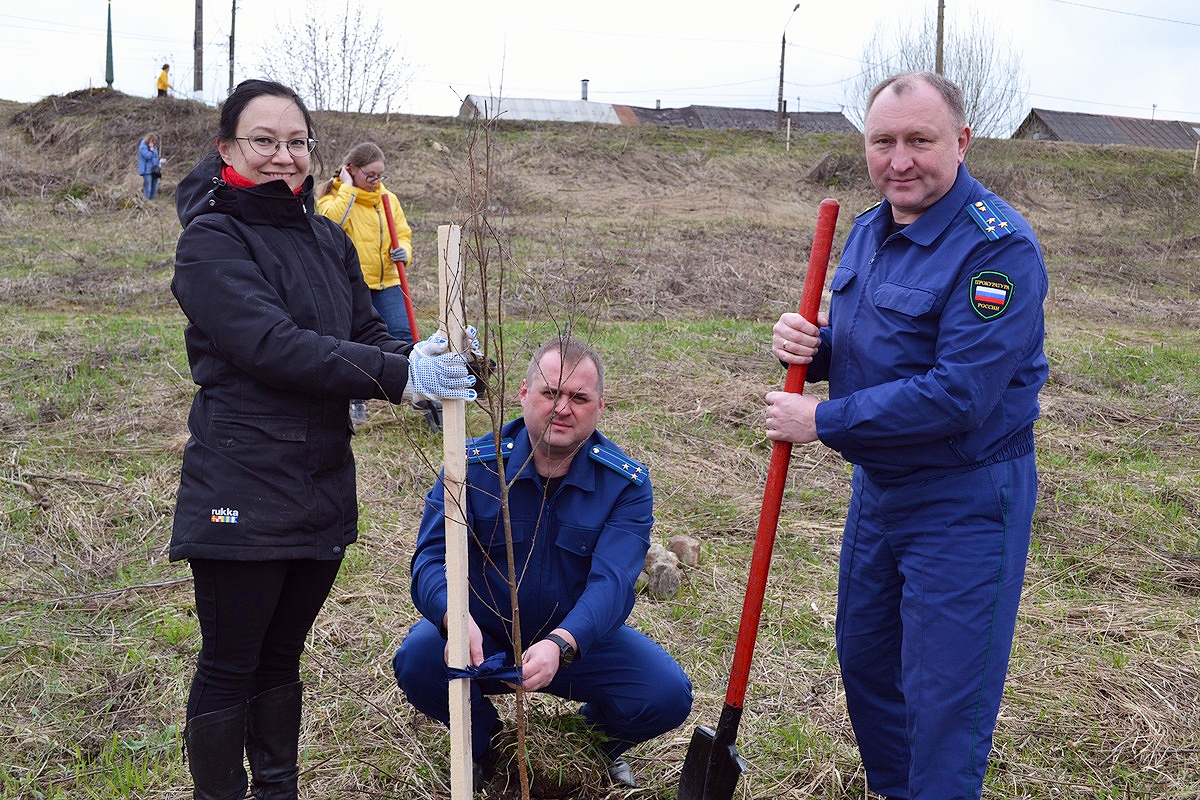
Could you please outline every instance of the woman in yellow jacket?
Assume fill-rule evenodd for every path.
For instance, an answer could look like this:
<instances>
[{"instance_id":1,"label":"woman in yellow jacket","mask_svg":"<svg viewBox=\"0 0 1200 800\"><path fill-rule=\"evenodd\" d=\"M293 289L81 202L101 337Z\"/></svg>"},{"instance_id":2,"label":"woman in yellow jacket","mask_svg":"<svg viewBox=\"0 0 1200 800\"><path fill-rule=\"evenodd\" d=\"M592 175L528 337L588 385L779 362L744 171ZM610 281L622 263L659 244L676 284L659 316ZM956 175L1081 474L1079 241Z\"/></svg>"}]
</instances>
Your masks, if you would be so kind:
<instances>
[{"instance_id":1,"label":"woman in yellow jacket","mask_svg":"<svg viewBox=\"0 0 1200 800\"><path fill-rule=\"evenodd\" d=\"M168 97L168 90L174 88L169 82L169 64L165 63L162 66L162 70L156 82L157 94L158 97Z\"/></svg>"},{"instance_id":2,"label":"woman in yellow jacket","mask_svg":"<svg viewBox=\"0 0 1200 800\"><path fill-rule=\"evenodd\" d=\"M408 343L413 343L405 300L396 263L411 264L412 233L398 198L384 186L385 164L383 151L373 142L363 142L352 147L343 160L339 175L318 188L316 204L319 213L339 223L357 249L364 280L370 289L372 303L394 337ZM399 245L393 249L382 199L388 196ZM366 421L365 401L354 401L351 405L351 419L357 424Z\"/></svg>"}]
</instances>

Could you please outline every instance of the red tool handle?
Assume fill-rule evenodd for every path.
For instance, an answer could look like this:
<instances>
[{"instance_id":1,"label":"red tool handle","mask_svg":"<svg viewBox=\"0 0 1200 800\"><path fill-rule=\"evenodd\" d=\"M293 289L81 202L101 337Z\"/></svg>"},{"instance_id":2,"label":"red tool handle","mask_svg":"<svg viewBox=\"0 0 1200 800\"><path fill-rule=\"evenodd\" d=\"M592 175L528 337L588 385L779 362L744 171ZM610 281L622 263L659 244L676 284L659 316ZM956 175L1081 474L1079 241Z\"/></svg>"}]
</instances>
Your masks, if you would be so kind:
<instances>
[{"instance_id":1,"label":"red tool handle","mask_svg":"<svg viewBox=\"0 0 1200 800\"><path fill-rule=\"evenodd\" d=\"M773 445L745 597L725 704L740 709L743 705L764 599L765 588L792 448L791 442L775 441ZM839 208L838 201L827 198L821 202L799 312L805 319L815 323L821 300ZM793 393L802 393L808 365L789 365L783 390Z\"/></svg>"},{"instance_id":2,"label":"red tool handle","mask_svg":"<svg viewBox=\"0 0 1200 800\"><path fill-rule=\"evenodd\" d=\"M406 309L412 340L415 344L420 341L415 315L407 280L405 267L403 262L398 261L394 262L397 269L402 291L404 296ZM386 193L382 195L382 200L390 236L391 249L395 251L399 244L389 197Z\"/></svg>"}]
</instances>

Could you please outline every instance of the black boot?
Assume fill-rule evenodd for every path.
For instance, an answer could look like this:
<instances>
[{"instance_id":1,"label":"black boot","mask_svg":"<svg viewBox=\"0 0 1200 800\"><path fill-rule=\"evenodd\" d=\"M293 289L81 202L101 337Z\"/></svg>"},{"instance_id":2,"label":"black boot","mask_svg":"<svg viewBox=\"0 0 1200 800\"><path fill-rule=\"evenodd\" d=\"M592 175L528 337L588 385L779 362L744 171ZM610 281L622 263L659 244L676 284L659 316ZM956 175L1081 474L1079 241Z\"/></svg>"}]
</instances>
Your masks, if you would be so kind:
<instances>
[{"instance_id":1,"label":"black boot","mask_svg":"<svg viewBox=\"0 0 1200 800\"><path fill-rule=\"evenodd\" d=\"M296 800L298 793L298 741L301 722L302 696L303 683L296 682L268 690L252 698L250 702L245 744L252 775L252 796L258 800Z\"/></svg>"},{"instance_id":2,"label":"black boot","mask_svg":"<svg viewBox=\"0 0 1200 800\"><path fill-rule=\"evenodd\" d=\"M194 785L193 800L243 800L247 786L247 777L243 762L243 745L246 727L246 704L239 705L198 716L186 721L185 742L188 762Z\"/></svg>"}]
</instances>

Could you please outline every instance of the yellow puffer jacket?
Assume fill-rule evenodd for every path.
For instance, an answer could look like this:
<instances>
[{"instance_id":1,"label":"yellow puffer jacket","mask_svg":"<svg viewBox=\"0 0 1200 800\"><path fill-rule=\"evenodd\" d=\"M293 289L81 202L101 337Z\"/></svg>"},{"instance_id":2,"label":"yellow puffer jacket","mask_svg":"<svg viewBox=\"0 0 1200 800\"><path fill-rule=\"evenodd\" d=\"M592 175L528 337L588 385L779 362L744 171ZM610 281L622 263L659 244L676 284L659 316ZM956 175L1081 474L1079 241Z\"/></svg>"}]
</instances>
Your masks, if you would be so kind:
<instances>
[{"instance_id":1,"label":"yellow puffer jacket","mask_svg":"<svg viewBox=\"0 0 1200 800\"><path fill-rule=\"evenodd\" d=\"M399 285L399 274L390 258L391 242L382 200L384 194L388 195L399 245L406 249L409 258L408 267L412 262L412 233L398 198L381 183L373 191L342 183L339 178L334 178L331 191L317 198L317 212L340 224L357 250L365 282L373 291Z\"/></svg>"}]
</instances>

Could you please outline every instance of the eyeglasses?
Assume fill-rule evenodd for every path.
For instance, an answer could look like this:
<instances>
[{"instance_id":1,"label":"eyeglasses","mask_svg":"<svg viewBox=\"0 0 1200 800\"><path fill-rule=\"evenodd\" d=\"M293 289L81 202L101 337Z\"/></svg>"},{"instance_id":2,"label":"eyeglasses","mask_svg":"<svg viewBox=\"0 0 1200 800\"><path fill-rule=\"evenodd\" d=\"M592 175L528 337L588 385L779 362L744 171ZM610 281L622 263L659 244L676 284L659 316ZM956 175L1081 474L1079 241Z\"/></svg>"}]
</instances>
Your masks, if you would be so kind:
<instances>
[{"instance_id":1,"label":"eyeglasses","mask_svg":"<svg viewBox=\"0 0 1200 800\"><path fill-rule=\"evenodd\" d=\"M296 138L285 141L267 136L257 136L253 137L233 137L237 140L245 140L256 153L263 156L272 156L277 153L281 145L285 145L289 153L295 157L304 157L310 155L317 145L319 140L308 138Z\"/></svg>"},{"instance_id":2,"label":"eyeglasses","mask_svg":"<svg viewBox=\"0 0 1200 800\"><path fill-rule=\"evenodd\" d=\"M370 173L359 169L359 171L366 181L373 183L382 181L386 177L386 173L382 172L378 173Z\"/></svg>"}]
</instances>

